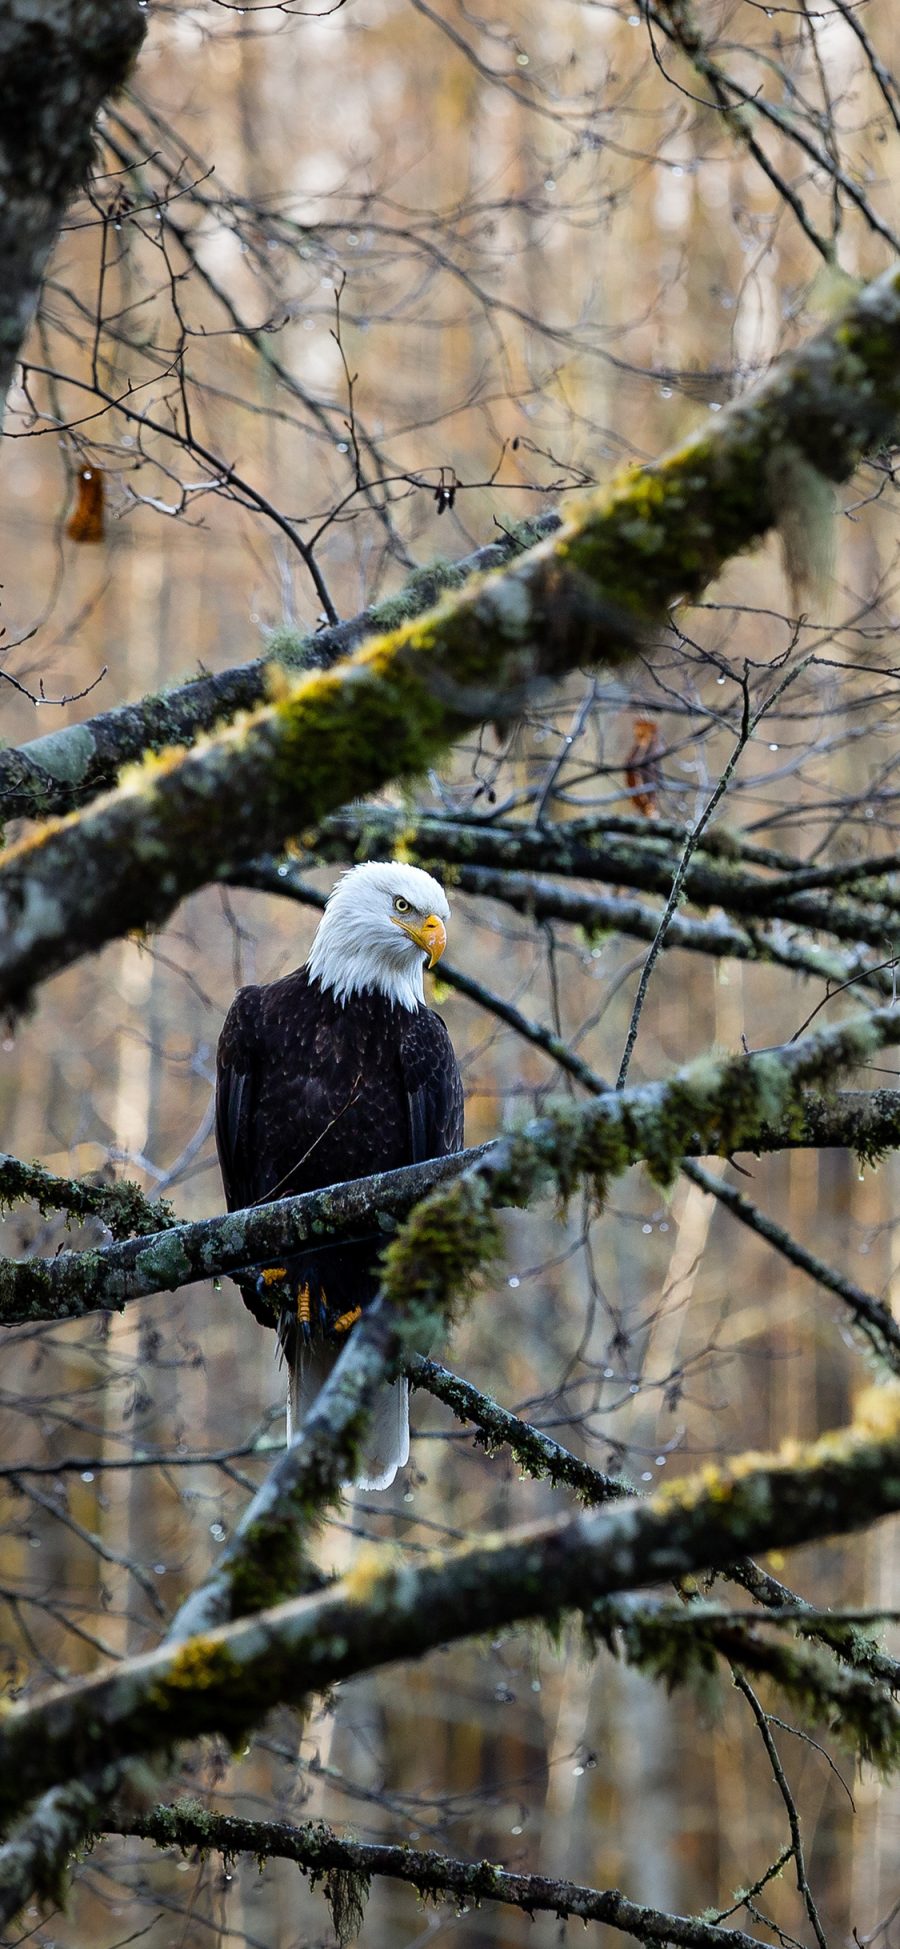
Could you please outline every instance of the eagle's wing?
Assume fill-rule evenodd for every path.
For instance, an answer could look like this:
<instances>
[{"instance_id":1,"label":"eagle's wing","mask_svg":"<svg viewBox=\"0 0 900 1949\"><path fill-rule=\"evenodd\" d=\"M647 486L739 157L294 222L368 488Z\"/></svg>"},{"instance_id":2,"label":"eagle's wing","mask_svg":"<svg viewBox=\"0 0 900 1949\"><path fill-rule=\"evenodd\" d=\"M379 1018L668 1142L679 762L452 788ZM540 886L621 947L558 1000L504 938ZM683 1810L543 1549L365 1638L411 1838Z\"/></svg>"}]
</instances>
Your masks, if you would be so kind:
<instances>
[{"instance_id":1,"label":"eagle's wing","mask_svg":"<svg viewBox=\"0 0 900 1949\"><path fill-rule=\"evenodd\" d=\"M404 1017L401 1041L401 1060L408 1101L413 1162L449 1154L462 1148L464 1125L464 1096L461 1076L449 1034L442 1019L431 1009L420 1008Z\"/></svg>"},{"instance_id":2,"label":"eagle's wing","mask_svg":"<svg viewBox=\"0 0 900 1949\"><path fill-rule=\"evenodd\" d=\"M239 1209L254 1202L257 1195L255 1149L251 1139L257 1072L260 990L249 986L237 993L224 1023L217 1050L216 1141L228 1210Z\"/></svg>"}]
</instances>

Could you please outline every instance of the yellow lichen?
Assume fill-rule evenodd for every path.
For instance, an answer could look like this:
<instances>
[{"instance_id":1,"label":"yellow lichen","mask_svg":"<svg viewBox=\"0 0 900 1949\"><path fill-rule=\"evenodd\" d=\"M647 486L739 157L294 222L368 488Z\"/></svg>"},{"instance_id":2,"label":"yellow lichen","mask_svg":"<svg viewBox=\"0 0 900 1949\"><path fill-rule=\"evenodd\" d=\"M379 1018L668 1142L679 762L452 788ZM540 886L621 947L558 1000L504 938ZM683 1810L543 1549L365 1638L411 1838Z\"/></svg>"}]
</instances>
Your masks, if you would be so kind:
<instances>
[{"instance_id":1,"label":"yellow lichen","mask_svg":"<svg viewBox=\"0 0 900 1949\"><path fill-rule=\"evenodd\" d=\"M166 1677L166 1686L168 1690L191 1692L214 1688L229 1683L238 1673L232 1654L225 1645L202 1637L188 1639L175 1655Z\"/></svg>"},{"instance_id":2,"label":"yellow lichen","mask_svg":"<svg viewBox=\"0 0 900 1949\"><path fill-rule=\"evenodd\" d=\"M366 1605L373 1599L381 1585L390 1566L390 1551L383 1546L371 1545L362 1548L354 1564L343 1580L343 1589L350 1601Z\"/></svg>"},{"instance_id":3,"label":"yellow lichen","mask_svg":"<svg viewBox=\"0 0 900 1949\"><path fill-rule=\"evenodd\" d=\"M857 1398L854 1404L853 1428L857 1433L881 1440L900 1437L900 1381L891 1381L886 1383L868 1386Z\"/></svg>"}]
</instances>

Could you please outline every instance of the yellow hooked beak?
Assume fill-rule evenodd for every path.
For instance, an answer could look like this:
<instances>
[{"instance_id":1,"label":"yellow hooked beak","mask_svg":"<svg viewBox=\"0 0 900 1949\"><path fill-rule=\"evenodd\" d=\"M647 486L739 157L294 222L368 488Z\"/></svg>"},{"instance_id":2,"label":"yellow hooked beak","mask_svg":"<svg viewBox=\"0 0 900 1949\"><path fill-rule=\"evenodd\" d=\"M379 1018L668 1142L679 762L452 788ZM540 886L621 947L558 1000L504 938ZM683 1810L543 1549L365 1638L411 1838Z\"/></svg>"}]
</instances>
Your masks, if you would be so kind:
<instances>
[{"instance_id":1,"label":"yellow hooked beak","mask_svg":"<svg viewBox=\"0 0 900 1949\"><path fill-rule=\"evenodd\" d=\"M435 914L426 917L420 924L396 920L395 924L401 928L428 957L427 967L431 970L440 959L446 947L447 937L444 924Z\"/></svg>"}]
</instances>

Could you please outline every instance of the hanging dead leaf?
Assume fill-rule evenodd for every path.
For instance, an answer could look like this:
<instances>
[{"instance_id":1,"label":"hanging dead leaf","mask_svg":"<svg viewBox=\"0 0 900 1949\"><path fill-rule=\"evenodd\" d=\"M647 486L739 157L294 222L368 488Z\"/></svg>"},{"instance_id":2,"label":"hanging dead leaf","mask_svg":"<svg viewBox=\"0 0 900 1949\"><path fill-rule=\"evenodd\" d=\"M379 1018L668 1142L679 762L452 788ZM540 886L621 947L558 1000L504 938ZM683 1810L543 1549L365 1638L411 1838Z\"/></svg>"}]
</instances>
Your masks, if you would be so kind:
<instances>
[{"instance_id":1,"label":"hanging dead leaf","mask_svg":"<svg viewBox=\"0 0 900 1949\"><path fill-rule=\"evenodd\" d=\"M98 543L104 539L104 479L102 469L86 466L79 470L76 485L76 504L67 524L66 533L71 540L81 543Z\"/></svg>"},{"instance_id":2,"label":"hanging dead leaf","mask_svg":"<svg viewBox=\"0 0 900 1949\"><path fill-rule=\"evenodd\" d=\"M434 490L433 495L439 516L447 509L453 509L459 483L453 467L442 466L440 470L440 481Z\"/></svg>"},{"instance_id":3,"label":"hanging dead leaf","mask_svg":"<svg viewBox=\"0 0 900 1949\"><path fill-rule=\"evenodd\" d=\"M658 818L657 792L660 779L660 761L662 749L658 724L649 718L637 717L634 723L634 741L625 763L625 779L635 810L648 818Z\"/></svg>"}]
</instances>

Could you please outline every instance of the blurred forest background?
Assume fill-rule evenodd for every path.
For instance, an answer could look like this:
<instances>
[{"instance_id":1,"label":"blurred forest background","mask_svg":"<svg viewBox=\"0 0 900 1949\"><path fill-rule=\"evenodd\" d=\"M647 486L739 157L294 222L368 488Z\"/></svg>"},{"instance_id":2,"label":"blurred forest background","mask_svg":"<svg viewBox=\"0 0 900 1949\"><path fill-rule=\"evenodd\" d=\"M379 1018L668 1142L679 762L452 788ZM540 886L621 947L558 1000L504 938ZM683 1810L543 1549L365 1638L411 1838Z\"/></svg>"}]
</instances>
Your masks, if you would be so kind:
<instances>
[{"instance_id":1,"label":"blurred forest background","mask_svg":"<svg viewBox=\"0 0 900 1949\"><path fill-rule=\"evenodd\" d=\"M681 10L587 0L347 0L331 7L154 4L131 86L105 108L91 182L68 215L8 411L2 490L3 741L10 744L262 653L273 631L355 614L436 557L456 560L627 462L661 453L831 315L850 287L890 261L900 145L892 1L763 8L746 0L700 6L706 76L665 31ZM524 1629L346 1686L310 1720L284 1712L238 1757L209 1744L194 1751L189 1790L225 1809L326 1820L361 1837L401 1840L610 1887L675 1912L727 1909L786 1844L785 1810L746 1701L725 1685L674 1697L603 1652L589 1659L573 1625L558 1642ZM718 819L753 844L822 865L891 845L896 824L896 489L887 461L874 460L838 499L833 558L811 592L794 590L777 537L736 563L648 660L620 680L579 678L514 732L487 729L396 807L493 817L692 822L734 747L745 658L754 703L797 670L742 756ZM120 1316L6 1332L0 1402L0 1647L9 1691L146 1647L216 1551L283 1437L283 1380L266 1336L226 1280L137 1303ZM589 1459L645 1488L677 1469L842 1422L868 1364L838 1305L683 1178L668 1201L634 1170L599 1219L581 1199L506 1217L507 1257L444 1353L448 1364ZM3 1147L67 1175L126 1174L189 1217L223 1209L210 1125L214 1044L236 984L278 977L304 959L317 916L304 902L235 886L193 896L161 933L112 945L53 980L0 1046ZM48 1945L317 1944L334 1940L326 1905L289 1864L205 1862L111 1838L85 1858L65 1913L28 1912L20 1939ZM616 1075L646 944L637 936L514 908L449 870L451 966L554 1032L601 1075ZM348 1500L320 1550L338 1568L373 1534L415 1551L560 1506L504 1452L490 1458L438 1403L416 1394L411 1467L385 1496ZM900 1789L786 1732L779 1750L802 1812L808 1868L830 1941L872 1937L900 1894ZM697 1053L787 1042L825 996L824 978L670 947L651 981L630 1078L665 1076ZM726 1174L800 1238L897 1306L897 1170L830 1151L743 1160L753 1182ZM464 1067L469 1144L578 1087L546 1054L449 980L434 991ZM460 1914L385 1883L370 1895L366 1942L546 1947L576 1925L489 1907ZM897 1526L801 1553L790 1573L808 1596L856 1605L900 1603ZM54 1252L63 1226L15 1210L2 1228L6 1253ZM791 1875L764 1893L783 1942L807 1932ZM293 872L321 894L337 870L298 849Z\"/></svg>"}]
</instances>

